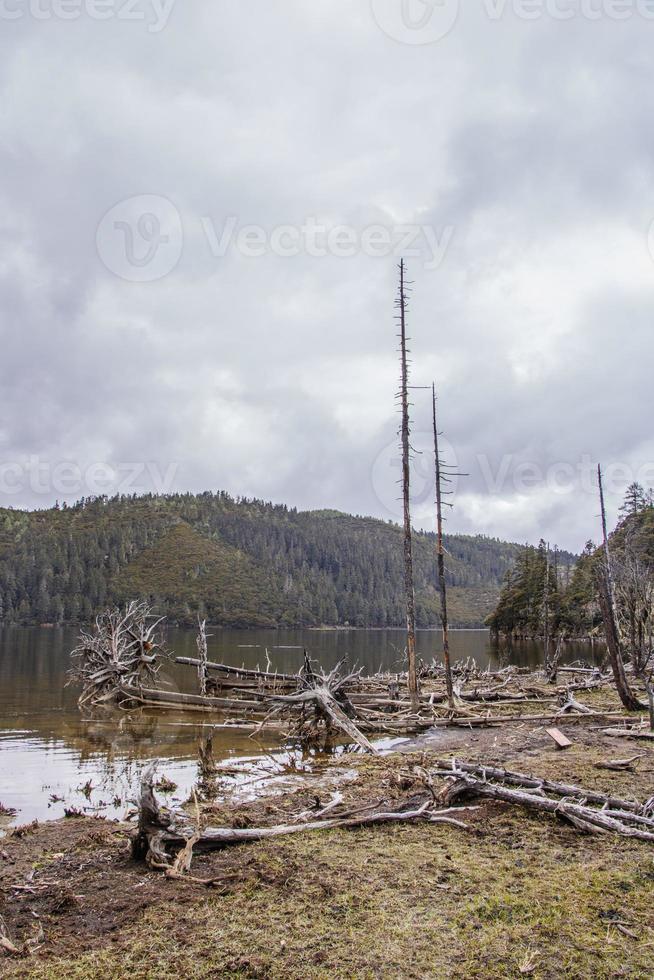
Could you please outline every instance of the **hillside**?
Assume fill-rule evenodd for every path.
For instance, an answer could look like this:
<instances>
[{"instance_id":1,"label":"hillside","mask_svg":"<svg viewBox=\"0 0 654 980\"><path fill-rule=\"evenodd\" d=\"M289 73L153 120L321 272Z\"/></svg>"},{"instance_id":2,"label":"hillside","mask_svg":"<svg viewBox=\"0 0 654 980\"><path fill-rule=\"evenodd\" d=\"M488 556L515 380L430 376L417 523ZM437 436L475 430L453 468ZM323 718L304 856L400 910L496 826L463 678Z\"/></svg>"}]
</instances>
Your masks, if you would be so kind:
<instances>
[{"instance_id":1,"label":"hillside","mask_svg":"<svg viewBox=\"0 0 654 980\"><path fill-rule=\"evenodd\" d=\"M333 511L302 512L256 500L236 500L221 492L214 494L130 497L84 500L73 506L34 512L0 509L0 623L36 624L86 621L107 603L148 596L175 622L192 624L200 613L216 626L341 625L385 627L403 625L402 530L395 524ZM502 581L518 555L520 546L482 537L451 535L446 539L452 625L479 627L496 603ZM420 626L438 625L433 535L418 533L415 539L416 616Z\"/></svg>"}]
</instances>

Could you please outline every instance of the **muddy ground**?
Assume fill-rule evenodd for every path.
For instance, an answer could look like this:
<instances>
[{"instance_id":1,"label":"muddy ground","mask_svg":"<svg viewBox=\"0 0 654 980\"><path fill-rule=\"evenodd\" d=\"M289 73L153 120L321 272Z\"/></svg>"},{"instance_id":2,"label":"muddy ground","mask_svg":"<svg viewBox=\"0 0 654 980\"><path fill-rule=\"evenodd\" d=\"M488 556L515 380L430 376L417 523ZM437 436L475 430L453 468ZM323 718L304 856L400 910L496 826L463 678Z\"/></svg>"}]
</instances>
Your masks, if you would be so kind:
<instances>
[{"instance_id":1,"label":"muddy ground","mask_svg":"<svg viewBox=\"0 0 654 980\"><path fill-rule=\"evenodd\" d=\"M213 884L171 880L132 861L129 844L134 825L82 817L19 828L0 841L0 915L17 953L0 953L0 975L14 978L304 978L506 978L654 978L654 845L609 835L586 835L551 817L532 814L507 804L487 801L463 816L468 829L420 823L384 825L300 834L196 856L190 873ZM565 727L573 747L559 752L542 727L523 724L478 730L446 730L378 759L350 753L320 767L291 791L245 803L215 803L207 818L212 825L250 826L278 824L324 805L336 789L351 803L406 799L400 773L443 755L501 765L643 800L654 795L654 744L604 736L591 721ZM638 755L633 771L612 772L597 767L598 762Z\"/></svg>"}]
</instances>

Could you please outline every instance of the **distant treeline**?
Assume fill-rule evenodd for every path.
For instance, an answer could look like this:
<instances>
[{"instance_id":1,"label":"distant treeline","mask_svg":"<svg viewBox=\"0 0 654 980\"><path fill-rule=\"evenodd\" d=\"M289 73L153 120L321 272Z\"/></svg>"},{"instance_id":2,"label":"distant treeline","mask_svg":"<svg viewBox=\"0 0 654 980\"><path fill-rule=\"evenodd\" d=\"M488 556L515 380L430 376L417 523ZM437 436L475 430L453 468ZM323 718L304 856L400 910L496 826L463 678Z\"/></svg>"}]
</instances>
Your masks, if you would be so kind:
<instances>
[{"instance_id":1,"label":"distant treeline","mask_svg":"<svg viewBox=\"0 0 654 980\"><path fill-rule=\"evenodd\" d=\"M546 614L549 635L564 634L570 637L584 637L600 634L603 629L597 589L598 566L604 561L603 551L589 540L574 567L561 562L559 553L550 550L542 540L538 547L524 547L506 577L496 608L486 621L493 631L505 635L534 637L544 635ZM621 510L621 519L609 539L618 616L625 634L632 645L646 641L654 628L654 496L635 483L628 488Z\"/></svg>"},{"instance_id":2,"label":"distant treeline","mask_svg":"<svg viewBox=\"0 0 654 980\"><path fill-rule=\"evenodd\" d=\"M109 604L141 597L151 599L170 620L185 624L195 623L198 615L224 626L400 626L404 623L402 533L397 524L330 511L303 512L257 500L234 499L224 492L196 494L83 499L73 506L30 512L0 508L0 623L7 624L76 623L86 621ZM479 627L496 603L501 584L521 552L520 546L480 536L451 535L445 540L453 625ZM439 624L433 535L418 533L415 539L416 616L421 627ZM561 562L572 562L572 555L561 556Z\"/></svg>"}]
</instances>

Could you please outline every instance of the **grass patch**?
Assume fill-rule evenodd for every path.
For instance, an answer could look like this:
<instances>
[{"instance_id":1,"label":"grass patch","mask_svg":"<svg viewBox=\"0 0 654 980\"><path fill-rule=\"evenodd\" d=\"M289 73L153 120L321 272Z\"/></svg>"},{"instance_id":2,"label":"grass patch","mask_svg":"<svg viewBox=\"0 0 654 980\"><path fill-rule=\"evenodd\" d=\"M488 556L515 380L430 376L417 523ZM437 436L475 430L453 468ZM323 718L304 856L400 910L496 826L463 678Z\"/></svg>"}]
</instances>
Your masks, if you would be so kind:
<instances>
[{"instance_id":1,"label":"grass patch","mask_svg":"<svg viewBox=\"0 0 654 980\"><path fill-rule=\"evenodd\" d=\"M228 895L200 894L191 905L179 905L174 896L190 886L160 880L161 900L101 949L72 958L33 964L15 964L11 975L43 980L102 978L275 978L415 977L492 978L519 977L526 967L534 978L651 976L654 927L652 908L651 850L645 845L606 838L582 837L561 824L490 805L472 835L448 827L390 826L314 834L239 848L238 857L247 873ZM637 940L618 931L615 922L624 923Z\"/></svg>"}]
</instances>

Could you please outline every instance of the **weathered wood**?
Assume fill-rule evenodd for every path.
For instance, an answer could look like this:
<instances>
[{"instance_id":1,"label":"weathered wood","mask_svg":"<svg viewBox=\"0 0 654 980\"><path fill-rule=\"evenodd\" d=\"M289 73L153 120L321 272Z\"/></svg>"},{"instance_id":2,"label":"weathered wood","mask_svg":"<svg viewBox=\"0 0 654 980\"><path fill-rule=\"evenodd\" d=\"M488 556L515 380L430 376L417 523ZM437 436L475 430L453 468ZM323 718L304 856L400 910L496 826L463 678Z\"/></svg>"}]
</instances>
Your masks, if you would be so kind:
<instances>
[{"instance_id":1,"label":"weathered wood","mask_svg":"<svg viewBox=\"0 0 654 980\"><path fill-rule=\"evenodd\" d=\"M206 628L206 620L199 620L199 627L196 642L198 649L199 664L198 665L198 678L200 690L200 695L207 696L207 683L208 673L207 669L208 655L208 650Z\"/></svg>"},{"instance_id":2,"label":"weathered wood","mask_svg":"<svg viewBox=\"0 0 654 980\"><path fill-rule=\"evenodd\" d=\"M412 703L417 709L419 690L417 672L415 643L415 602L412 547L412 530L410 508L410 423L409 416L406 318L407 304L404 259L400 263L400 284L397 304L399 308L401 372L400 386L401 422L402 479L404 538L404 576L407 634L408 687Z\"/></svg>"},{"instance_id":3,"label":"weathered wood","mask_svg":"<svg viewBox=\"0 0 654 980\"><path fill-rule=\"evenodd\" d=\"M118 690L122 698L135 701L181 708L198 706L217 711L236 708L245 711L252 710L261 712L263 707L263 700L251 700L231 698L223 698L189 694L176 691L168 691L159 689L137 688L122 686Z\"/></svg>"},{"instance_id":4,"label":"weathered wood","mask_svg":"<svg viewBox=\"0 0 654 980\"><path fill-rule=\"evenodd\" d=\"M436 504L437 512L437 563L441 613L443 648L443 660L445 672L447 700L450 708L454 709L455 705L450 658L446 582L445 575L444 552L442 507L442 470L439 449L439 438L436 409L436 397L435 384L432 385L433 429L434 441L435 463Z\"/></svg>"},{"instance_id":5,"label":"weathered wood","mask_svg":"<svg viewBox=\"0 0 654 980\"><path fill-rule=\"evenodd\" d=\"M604 555L604 566L597 577L598 598L603 621L608 652L617 691L624 706L629 710L646 710L647 706L638 699L630 688L626 675L615 603L609 544L601 467L598 465L598 480L600 500Z\"/></svg>"},{"instance_id":6,"label":"weathered wood","mask_svg":"<svg viewBox=\"0 0 654 980\"><path fill-rule=\"evenodd\" d=\"M231 845L247 843L300 833L341 828L350 828L388 822L405 822L423 819L432 823L444 823L467 829L465 824L451 816L449 811L434 810L429 799L418 807L390 810L375 810L354 815L266 827L233 828L229 827L208 827L200 831L189 827L183 815L172 815L159 809L153 789L153 770L151 766L142 779L138 830L132 842L132 852L135 859L144 860L153 868L163 870L172 867L174 873L180 870L175 867L170 851L184 850L183 869L188 870L193 849L212 850Z\"/></svg>"},{"instance_id":7,"label":"weathered wood","mask_svg":"<svg viewBox=\"0 0 654 980\"><path fill-rule=\"evenodd\" d=\"M378 754L377 750L367 738L347 716L326 686L320 685L294 695L281 695L271 696L269 700L280 705L306 705L312 703L316 704L332 721L340 729L353 741L358 744L366 751L372 754Z\"/></svg>"},{"instance_id":8,"label":"weathered wood","mask_svg":"<svg viewBox=\"0 0 654 980\"><path fill-rule=\"evenodd\" d=\"M650 740L654 740L654 732L640 729L612 728L603 729L603 734L613 737L620 737Z\"/></svg>"},{"instance_id":9,"label":"weathered wood","mask_svg":"<svg viewBox=\"0 0 654 980\"><path fill-rule=\"evenodd\" d=\"M246 678L255 678L271 682L282 681L297 683L297 676L289 674L260 671L252 669L238 668L223 664L207 661L206 668L210 671L218 671L230 675ZM197 658L177 657L174 662L181 664L198 667L200 662Z\"/></svg>"},{"instance_id":10,"label":"weathered wood","mask_svg":"<svg viewBox=\"0 0 654 980\"><path fill-rule=\"evenodd\" d=\"M78 645L71 653L74 664L70 672L73 678L82 683L82 692L78 701L79 705L106 703L114 699L121 685L137 686L156 677L159 668L157 662L164 649L162 631L159 627L163 620L152 615L151 606L142 602L131 602L124 608L109 609L97 616L92 630L81 630Z\"/></svg>"},{"instance_id":11,"label":"weathered wood","mask_svg":"<svg viewBox=\"0 0 654 980\"><path fill-rule=\"evenodd\" d=\"M633 767L634 762L644 757L644 753L639 753L626 759L618 759L602 761L595 763L595 767L612 771L635 771Z\"/></svg>"},{"instance_id":12,"label":"weathered wood","mask_svg":"<svg viewBox=\"0 0 654 980\"><path fill-rule=\"evenodd\" d=\"M553 800L546 796L521 789L511 789L501 785L480 780L473 776L458 772L453 776L439 796L439 802L443 805L452 803L462 799L484 797L520 805L530 809L546 812L567 820L579 829L589 832L611 832L649 842L654 842L654 830L631 826L626 821L633 823L633 813L613 815L608 815L606 810L600 810L564 799Z\"/></svg>"},{"instance_id":13,"label":"weathered wood","mask_svg":"<svg viewBox=\"0 0 654 980\"><path fill-rule=\"evenodd\" d=\"M573 743L557 728L546 728L546 733L555 743L559 749L565 749L570 747Z\"/></svg>"},{"instance_id":14,"label":"weathered wood","mask_svg":"<svg viewBox=\"0 0 654 980\"><path fill-rule=\"evenodd\" d=\"M621 799L598 791L527 774L517 772L490 765L474 764L462 762L456 759L444 760L440 759L436 764L441 770L442 776L458 771L478 776L484 779L490 778L531 789L538 790L564 797L576 797L603 806L608 806L632 812L640 812L641 806L638 802Z\"/></svg>"}]
</instances>

